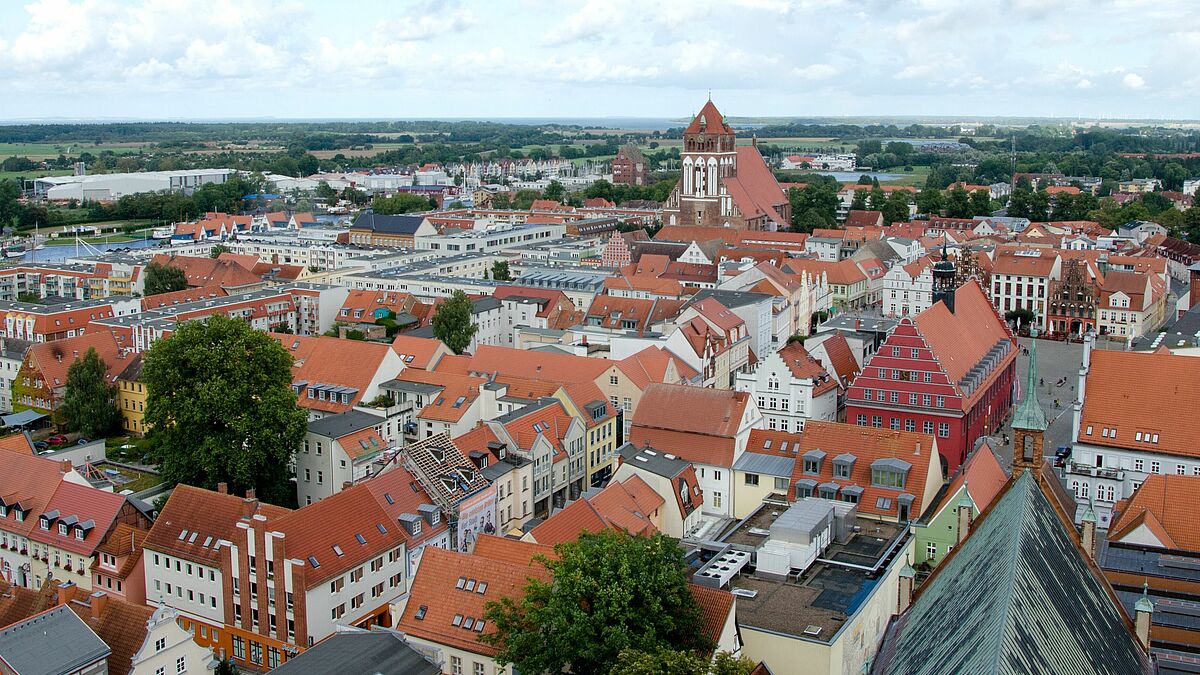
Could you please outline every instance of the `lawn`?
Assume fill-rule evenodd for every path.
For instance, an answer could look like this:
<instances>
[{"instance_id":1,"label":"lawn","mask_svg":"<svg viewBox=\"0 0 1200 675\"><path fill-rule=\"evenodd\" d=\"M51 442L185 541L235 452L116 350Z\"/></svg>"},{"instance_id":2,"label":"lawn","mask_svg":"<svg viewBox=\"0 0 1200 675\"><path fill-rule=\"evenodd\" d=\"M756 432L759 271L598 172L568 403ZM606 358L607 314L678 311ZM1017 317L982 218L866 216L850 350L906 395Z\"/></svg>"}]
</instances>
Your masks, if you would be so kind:
<instances>
[{"instance_id":1,"label":"lawn","mask_svg":"<svg viewBox=\"0 0 1200 675\"><path fill-rule=\"evenodd\" d=\"M31 180L45 176L59 176L70 175L74 172L71 170L39 170L31 171L6 172L0 171L0 179L24 179Z\"/></svg>"}]
</instances>

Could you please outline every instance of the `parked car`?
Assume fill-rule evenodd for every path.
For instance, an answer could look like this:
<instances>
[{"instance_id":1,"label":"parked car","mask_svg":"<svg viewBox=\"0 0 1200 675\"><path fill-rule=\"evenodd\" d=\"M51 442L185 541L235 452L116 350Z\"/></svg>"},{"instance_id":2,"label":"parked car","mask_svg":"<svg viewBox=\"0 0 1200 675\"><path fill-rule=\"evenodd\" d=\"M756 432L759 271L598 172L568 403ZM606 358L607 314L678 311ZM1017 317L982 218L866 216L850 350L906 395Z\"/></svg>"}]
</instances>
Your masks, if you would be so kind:
<instances>
[{"instance_id":1,"label":"parked car","mask_svg":"<svg viewBox=\"0 0 1200 675\"><path fill-rule=\"evenodd\" d=\"M49 444L45 441L37 441L33 443L35 450L45 450L49 448Z\"/></svg>"},{"instance_id":2,"label":"parked car","mask_svg":"<svg viewBox=\"0 0 1200 675\"><path fill-rule=\"evenodd\" d=\"M86 438L82 437L77 440L77 445L81 445L80 446L88 444L90 441Z\"/></svg>"},{"instance_id":3,"label":"parked car","mask_svg":"<svg viewBox=\"0 0 1200 675\"><path fill-rule=\"evenodd\" d=\"M53 435L47 439L47 442L52 445L59 445L67 443L68 440L66 436L62 435Z\"/></svg>"}]
</instances>

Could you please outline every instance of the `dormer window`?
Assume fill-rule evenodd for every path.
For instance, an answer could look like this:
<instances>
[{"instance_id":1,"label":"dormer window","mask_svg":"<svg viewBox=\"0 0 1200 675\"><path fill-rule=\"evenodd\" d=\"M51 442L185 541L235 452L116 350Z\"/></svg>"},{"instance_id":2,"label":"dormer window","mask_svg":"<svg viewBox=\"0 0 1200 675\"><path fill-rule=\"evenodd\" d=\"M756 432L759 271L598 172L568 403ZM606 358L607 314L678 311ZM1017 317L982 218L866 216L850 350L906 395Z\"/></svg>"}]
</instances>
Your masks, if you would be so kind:
<instances>
[{"instance_id":1,"label":"dormer window","mask_svg":"<svg viewBox=\"0 0 1200 675\"><path fill-rule=\"evenodd\" d=\"M58 531L60 535L65 536L68 534L68 526L64 523L58 523Z\"/></svg>"},{"instance_id":2,"label":"dormer window","mask_svg":"<svg viewBox=\"0 0 1200 675\"><path fill-rule=\"evenodd\" d=\"M85 536L85 532L83 528L75 528L75 538L80 541L84 540Z\"/></svg>"},{"instance_id":3,"label":"dormer window","mask_svg":"<svg viewBox=\"0 0 1200 675\"><path fill-rule=\"evenodd\" d=\"M44 517L39 519L39 526L41 530L49 530L50 523L48 519Z\"/></svg>"}]
</instances>

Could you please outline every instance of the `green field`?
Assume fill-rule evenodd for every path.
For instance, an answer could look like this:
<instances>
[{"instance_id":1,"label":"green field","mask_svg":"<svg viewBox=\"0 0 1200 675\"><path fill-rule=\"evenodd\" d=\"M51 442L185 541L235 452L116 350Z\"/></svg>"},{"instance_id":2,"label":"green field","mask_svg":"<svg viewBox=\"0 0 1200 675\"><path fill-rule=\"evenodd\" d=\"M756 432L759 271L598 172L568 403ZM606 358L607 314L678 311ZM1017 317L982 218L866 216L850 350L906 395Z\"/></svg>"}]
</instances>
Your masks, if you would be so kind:
<instances>
[{"instance_id":1,"label":"green field","mask_svg":"<svg viewBox=\"0 0 1200 675\"><path fill-rule=\"evenodd\" d=\"M94 143L78 142L71 143L0 143L0 160L9 157L26 157L32 160L52 159L64 154L77 155L82 152L87 152L95 154L108 150L118 154L125 154L134 153L149 148L150 144L140 143L119 143L94 145Z\"/></svg>"},{"instance_id":2,"label":"green field","mask_svg":"<svg viewBox=\"0 0 1200 675\"><path fill-rule=\"evenodd\" d=\"M35 178L39 178L45 176L56 176L71 175L73 170L37 170L35 171L9 172L4 172L0 171L0 179L14 179L22 178L31 180Z\"/></svg>"}]
</instances>

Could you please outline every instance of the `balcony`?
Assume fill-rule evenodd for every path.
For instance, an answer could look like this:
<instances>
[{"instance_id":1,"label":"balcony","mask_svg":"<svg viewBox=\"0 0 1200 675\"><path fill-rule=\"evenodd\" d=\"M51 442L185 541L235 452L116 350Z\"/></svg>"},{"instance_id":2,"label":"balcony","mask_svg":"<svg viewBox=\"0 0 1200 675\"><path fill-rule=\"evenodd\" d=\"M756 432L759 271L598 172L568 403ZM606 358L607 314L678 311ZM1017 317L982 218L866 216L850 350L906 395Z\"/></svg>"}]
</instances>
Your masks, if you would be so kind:
<instances>
[{"instance_id":1,"label":"balcony","mask_svg":"<svg viewBox=\"0 0 1200 675\"><path fill-rule=\"evenodd\" d=\"M1068 473L1122 481L1124 480L1124 471L1119 469L1093 466L1076 462L1070 462Z\"/></svg>"}]
</instances>

